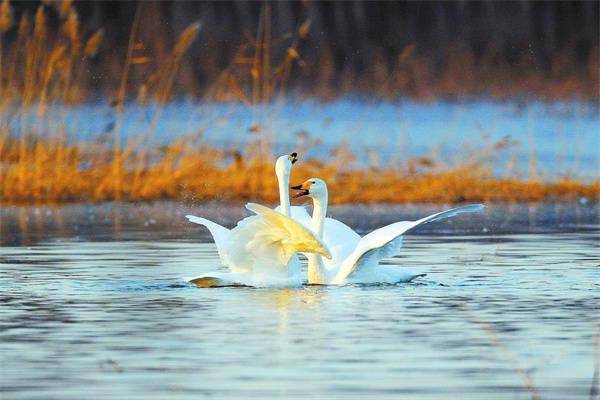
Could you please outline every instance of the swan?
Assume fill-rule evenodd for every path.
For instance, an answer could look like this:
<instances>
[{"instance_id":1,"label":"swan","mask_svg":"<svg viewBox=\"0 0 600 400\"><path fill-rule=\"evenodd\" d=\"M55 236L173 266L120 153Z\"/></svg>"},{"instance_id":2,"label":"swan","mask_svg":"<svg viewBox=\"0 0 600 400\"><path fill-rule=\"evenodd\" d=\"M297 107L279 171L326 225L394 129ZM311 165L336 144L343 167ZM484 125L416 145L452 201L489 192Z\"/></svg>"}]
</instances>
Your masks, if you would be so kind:
<instances>
[{"instance_id":1,"label":"swan","mask_svg":"<svg viewBox=\"0 0 600 400\"><path fill-rule=\"evenodd\" d=\"M214 222L204 218L186 214L187 219L191 222L205 226L210 232L215 242L221 263L229 269L229 273L211 273L188 280L198 286L212 287L217 286L244 285L248 286L281 285L298 285L304 280L301 271L301 265L295 251L290 253L288 258L288 247L294 244L293 237L287 237L281 232L294 233L300 238L313 233L296 222L284 224L278 216L290 216L289 183L291 167L299 159L296 152L282 156L277 159L275 170L278 180L281 214L277 212L267 213L265 207L250 203L246 207L257 215L243 219L234 229L230 230ZM309 247L307 252L314 251L329 255L329 250L324 250L323 246L318 246L314 243L314 247ZM274 234L268 230L272 230L279 226L279 230ZM272 244L278 240L282 241L278 247ZM275 226L273 221L281 221ZM287 230L281 230L281 226L285 226ZM283 251L287 257L279 255Z\"/></svg>"},{"instance_id":2,"label":"swan","mask_svg":"<svg viewBox=\"0 0 600 400\"><path fill-rule=\"evenodd\" d=\"M328 265L324 264L321 256L313 253L307 254L308 262L308 283L313 284L319 284L342 285L348 283L394 283L410 281L421 275L396 266L384 265L379 265L380 260L397 255L401 247L404 234L411 229L423 224L451 217L460 213L480 211L484 206L480 204L474 204L443 211L415 221L402 221L391 224L371 232L360 239L350 253L340 258L333 257ZM306 196L311 197L313 201L312 230L320 240L323 236L324 232L327 228L324 223L327 210L328 196L327 186L323 180L316 178L312 178L299 185L291 188L298 191L294 198Z\"/></svg>"},{"instance_id":3,"label":"swan","mask_svg":"<svg viewBox=\"0 0 600 400\"><path fill-rule=\"evenodd\" d=\"M303 277L290 270L289 265L296 254L301 252L307 254L318 254L329 259L331 255L325 244L311 231L292 219L268 207L253 203L247 203L246 208L255 214L240 221L230 232L227 241L221 249L222 255L227 262L227 266L231 272L227 273L215 273L194 278L189 281L201 287L229 286L274 286L278 287L299 286L304 282Z\"/></svg>"},{"instance_id":4,"label":"swan","mask_svg":"<svg viewBox=\"0 0 600 400\"><path fill-rule=\"evenodd\" d=\"M332 253L332 259L339 259L348 255L354 250L360 239L360 235L347 225L340 221L329 217L325 217L324 222L325 229L322 239ZM278 179L280 200L280 204L275 210L280 212L298 222L308 229L312 228L312 221L311 217L303 206L291 206L289 193L290 175L292 164L287 164L283 156L277 160L276 167L276 174ZM324 260L326 266L330 266L332 260ZM294 268L300 268L298 262ZM298 160L297 153L291 153L295 155Z\"/></svg>"},{"instance_id":5,"label":"swan","mask_svg":"<svg viewBox=\"0 0 600 400\"><path fill-rule=\"evenodd\" d=\"M278 183L280 198L280 205L277 210L281 210L283 214L289 217L290 213L289 185L290 175L292 165L298 161L298 154L294 152L289 155L282 155L276 160L275 171L278 179ZM204 218L192 215L186 215L186 218L193 223L205 226L209 231L213 237L221 263L226 266L230 264L226 254L225 249L230 237L231 230L219 224Z\"/></svg>"},{"instance_id":6,"label":"swan","mask_svg":"<svg viewBox=\"0 0 600 400\"><path fill-rule=\"evenodd\" d=\"M298 222L307 228L311 228L311 217L303 206L291 206L289 191L291 170L293 165L300 159L298 153L294 152L289 155L282 155L276 160L275 169L278 184L280 204L274 209ZM327 217L324 222L326 228L324 233L323 240L331 252L333 259L339 259L348 255L353 251L360 239L360 235L347 225L340 221ZM215 242L219 256L223 265L229 265L229 261L224 253L223 249L228 241L230 230L218 224L203 218L191 215L186 215L189 221L197 224L204 225L210 232ZM289 266L294 274L301 274L301 264L295 255L291 261ZM326 266L330 266L330 259L324 259Z\"/></svg>"}]
</instances>

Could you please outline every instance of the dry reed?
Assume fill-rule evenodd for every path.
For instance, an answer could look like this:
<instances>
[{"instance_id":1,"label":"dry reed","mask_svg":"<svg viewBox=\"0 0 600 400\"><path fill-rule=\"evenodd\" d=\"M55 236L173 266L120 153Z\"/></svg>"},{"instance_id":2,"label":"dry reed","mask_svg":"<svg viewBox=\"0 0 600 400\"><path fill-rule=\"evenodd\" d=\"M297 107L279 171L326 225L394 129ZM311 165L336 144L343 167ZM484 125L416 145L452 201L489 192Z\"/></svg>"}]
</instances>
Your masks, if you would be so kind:
<instances>
[{"instance_id":1,"label":"dry reed","mask_svg":"<svg viewBox=\"0 0 600 400\"><path fill-rule=\"evenodd\" d=\"M191 147L183 140L164 147L138 152L127 150L115 151L100 144L66 145L62 142L40 140L27 142L25 152L19 151L19 143L10 140L0 143L3 166L1 170L0 197L3 203L48 203L82 201L95 202L119 199L130 201L169 199L200 201L218 199L224 201L247 200L275 202L277 189L272 160L254 156L244 157L202 146ZM305 161L295 166L292 177L293 182L301 182L309 177L320 176L330 184L332 203L366 203L435 202L453 203L468 202L507 202L574 201L584 198L594 201L600 199L600 183L587 184L565 179L554 183L534 182L492 177L484 168L458 167L438 172L401 173L397 168L349 170L334 159L328 165L313 161ZM114 178L114 158L119 159L119 180L118 187Z\"/></svg>"},{"instance_id":2,"label":"dry reed","mask_svg":"<svg viewBox=\"0 0 600 400\"><path fill-rule=\"evenodd\" d=\"M140 145L152 135L161 115L161 108L156 112L151 132L141 132L125 143L121 142L120 126L129 93L138 93L138 100L144 102L150 97L161 107L168 103L175 90L176 78L183 59L198 35L200 23L193 23L179 35L169 56L159 61L139 52L145 48L136 38L143 2L138 3L115 100L115 122L105 142L78 143L66 137L66 126L59 126L53 131L43 130L40 124L50 107L58 107L68 114L68 107L83 100L89 78L85 72L90 59L100 51L104 31L85 32L71 3L67 1L41 4L32 20L27 14L21 16L18 28L12 26L12 12L8 0L0 2L0 55L8 55L0 61L0 203L19 203L122 200L132 201L162 199L202 200L209 199L275 201L276 188L273 173L271 148L268 142L269 116L258 115L259 105L278 103L286 97L293 67L303 67L299 46L310 30L310 20L305 21L292 33L280 39L274 39L271 32L271 11L268 3L263 8L257 33L240 46L231 65L223 71L209 92L209 98L218 101L240 101L255 109L255 121L249 129L255 138L242 155L234 155L202 145L193 145L194 138L182 139L163 148ZM293 180L300 181L312 176L319 176L330 182L333 203L356 202L431 202L576 200L583 197L596 201L600 196L600 183L587 184L567 179L554 183L525 180L496 178L476 159L461 160L444 169L422 168L431 164L431 160L409 160L405 165L379 169L349 170L345 161L353 156L341 147L326 165L309 161L295 168ZM151 70L141 88L134 88L130 78L139 64ZM3 51L3 33L16 29L16 40ZM54 32L48 21L49 13L56 13L62 25ZM413 53L408 49L399 61L410 59ZM18 130L9 127L9 121L20 121Z\"/></svg>"}]
</instances>

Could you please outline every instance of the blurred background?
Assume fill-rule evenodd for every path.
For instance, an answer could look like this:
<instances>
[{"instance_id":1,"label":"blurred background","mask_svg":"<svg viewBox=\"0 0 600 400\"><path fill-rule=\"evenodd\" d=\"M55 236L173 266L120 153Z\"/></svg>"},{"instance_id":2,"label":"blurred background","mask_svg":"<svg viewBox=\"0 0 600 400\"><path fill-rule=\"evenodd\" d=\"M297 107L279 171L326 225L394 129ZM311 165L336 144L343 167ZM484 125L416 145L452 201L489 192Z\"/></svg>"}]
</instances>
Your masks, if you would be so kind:
<instances>
[{"instance_id":1,"label":"blurred background","mask_svg":"<svg viewBox=\"0 0 600 400\"><path fill-rule=\"evenodd\" d=\"M84 36L103 28L104 39L86 77L88 90L110 93L118 83L126 56L127 46L137 9L141 7L136 35L136 67L130 78L132 83L143 84L155 67L169 57L181 31L198 20L202 25L201 32L188 51L176 80L174 92L179 95L203 96L228 67L246 62L244 47L251 45L257 32L271 42L271 58L278 59L292 46L298 52L290 55L299 60L290 71L289 88L300 96L326 99L351 94L390 98L408 97L429 100L438 98L455 99L476 96L499 98L514 96L550 99L598 99L599 41L599 3L591 1L561 2L495 1L479 2L412 2L408 1L382 2L333 2L309 1L263 3L259 2L213 1L113 2L76 2L72 5ZM34 16L40 2L14 2L15 22L26 15ZM48 35L59 35L61 26L60 13L48 10ZM8 41L15 40L18 32L14 30L6 35Z\"/></svg>"},{"instance_id":2,"label":"blurred background","mask_svg":"<svg viewBox=\"0 0 600 400\"><path fill-rule=\"evenodd\" d=\"M0 153L2 160L0 193L4 202L56 201L149 200L161 198L211 199L225 192L233 199L242 199L246 193L233 176L256 176L249 196L271 200L274 183L265 183L275 154L297 150L306 155L298 176L320 175L335 185L343 175L348 196L334 196L334 201L347 202L361 192L360 201L570 200L598 198L600 27L598 2L463 2L354 2L298 1L292 2L162 1L126 2L2 1L0 11Z\"/></svg>"}]
</instances>

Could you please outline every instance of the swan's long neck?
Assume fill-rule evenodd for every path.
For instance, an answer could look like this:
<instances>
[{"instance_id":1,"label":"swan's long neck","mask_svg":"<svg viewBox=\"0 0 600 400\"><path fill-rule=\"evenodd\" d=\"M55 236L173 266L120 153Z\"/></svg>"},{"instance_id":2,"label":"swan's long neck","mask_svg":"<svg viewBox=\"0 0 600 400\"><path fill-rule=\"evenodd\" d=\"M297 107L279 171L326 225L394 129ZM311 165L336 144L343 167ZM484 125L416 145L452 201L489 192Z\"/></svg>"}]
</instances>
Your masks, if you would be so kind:
<instances>
[{"instance_id":1,"label":"swan's long neck","mask_svg":"<svg viewBox=\"0 0 600 400\"><path fill-rule=\"evenodd\" d=\"M314 197L313 202L312 229L316 234L319 239L323 240L325 216L327 211L328 196L326 192L325 194L318 197ZM307 254L308 262L308 281L312 284L327 284L327 272L323 264L322 256L314 254Z\"/></svg>"},{"instance_id":2,"label":"swan's long neck","mask_svg":"<svg viewBox=\"0 0 600 400\"><path fill-rule=\"evenodd\" d=\"M312 229L322 241L323 238L325 217L327 211L328 201L328 197L327 193L314 198L313 199Z\"/></svg>"},{"instance_id":3,"label":"swan's long neck","mask_svg":"<svg viewBox=\"0 0 600 400\"><path fill-rule=\"evenodd\" d=\"M277 174L279 190L280 202L280 208L282 213L286 216L290 217L291 215L290 207L289 188L290 174L285 172L283 173L279 173Z\"/></svg>"}]
</instances>

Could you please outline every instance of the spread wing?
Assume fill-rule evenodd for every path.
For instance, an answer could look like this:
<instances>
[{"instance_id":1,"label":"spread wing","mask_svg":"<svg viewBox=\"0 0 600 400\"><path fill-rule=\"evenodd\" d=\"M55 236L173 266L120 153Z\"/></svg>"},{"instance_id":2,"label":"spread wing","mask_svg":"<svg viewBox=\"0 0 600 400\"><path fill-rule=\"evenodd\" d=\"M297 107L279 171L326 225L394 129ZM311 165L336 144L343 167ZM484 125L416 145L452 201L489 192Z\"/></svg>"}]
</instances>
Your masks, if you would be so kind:
<instances>
[{"instance_id":1,"label":"spread wing","mask_svg":"<svg viewBox=\"0 0 600 400\"><path fill-rule=\"evenodd\" d=\"M339 263L352 253L358 244L361 238L360 235L347 225L340 221L332 218L326 218L324 225L324 233L323 237L324 241L329 247L333 258L330 260L323 260L326 267L330 268L334 265L339 265Z\"/></svg>"},{"instance_id":2,"label":"spread wing","mask_svg":"<svg viewBox=\"0 0 600 400\"><path fill-rule=\"evenodd\" d=\"M305 227L309 229L311 228L311 217L306 210L306 208L302 206L291 206L290 208L291 218L301 224ZM281 213L281 206L277 206L274 210Z\"/></svg>"},{"instance_id":3,"label":"spread wing","mask_svg":"<svg viewBox=\"0 0 600 400\"><path fill-rule=\"evenodd\" d=\"M366 235L361 239L353 252L344 261L334 280L341 282L357 270L369 265L375 265L381 260L398 254L402 244L402 235L411 229L423 224L452 217L458 214L468 212L476 212L481 210L485 207L480 204L475 204L456 208L434 214L416 221L402 221L394 223L376 230Z\"/></svg>"},{"instance_id":4,"label":"spread wing","mask_svg":"<svg viewBox=\"0 0 600 400\"><path fill-rule=\"evenodd\" d=\"M335 265L349 255L356 247L361 237L351 228L339 220L327 217L325 218L324 227L323 241L328 247L332 256L331 260L324 260L325 266ZM298 222L306 228L312 231L312 221L311 217L303 206L291 206L291 218ZM280 207L274 209L279 212Z\"/></svg>"},{"instance_id":5,"label":"spread wing","mask_svg":"<svg viewBox=\"0 0 600 400\"><path fill-rule=\"evenodd\" d=\"M242 220L234 230L236 234L232 242L245 242L245 250L256 257L271 257L276 256L281 264L286 265L294 254L301 252L319 254L331 259L330 252L325 244L308 229L292 219L267 207L253 203L249 203L245 207L257 215Z\"/></svg>"},{"instance_id":6,"label":"spread wing","mask_svg":"<svg viewBox=\"0 0 600 400\"><path fill-rule=\"evenodd\" d=\"M213 237L220 258L223 265L228 266L229 262L226 250L230 235L230 230L218 224L204 218L199 217L191 215L186 215L186 217L190 222L202 225L206 227L210 232Z\"/></svg>"}]
</instances>

